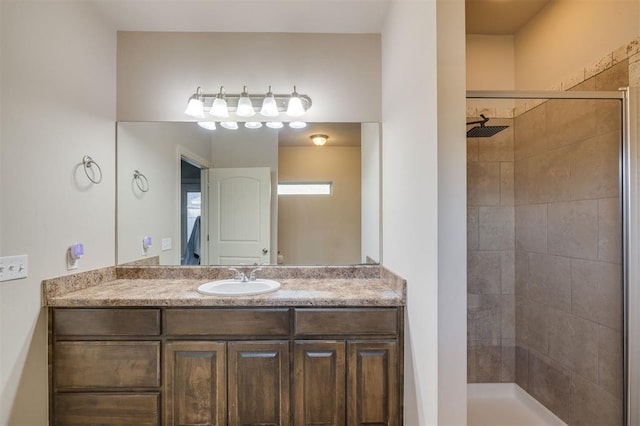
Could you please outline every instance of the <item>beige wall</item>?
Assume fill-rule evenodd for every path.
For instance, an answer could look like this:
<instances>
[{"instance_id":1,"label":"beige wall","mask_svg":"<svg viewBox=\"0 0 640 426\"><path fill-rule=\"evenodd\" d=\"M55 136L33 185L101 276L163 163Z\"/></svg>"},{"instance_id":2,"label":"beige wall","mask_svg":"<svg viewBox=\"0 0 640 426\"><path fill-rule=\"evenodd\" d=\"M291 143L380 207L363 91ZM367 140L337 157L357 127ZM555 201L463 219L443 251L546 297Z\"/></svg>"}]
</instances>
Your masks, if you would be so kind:
<instances>
[{"instance_id":1,"label":"beige wall","mask_svg":"<svg viewBox=\"0 0 640 426\"><path fill-rule=\"evenodd\" d=\"M279 196L278 205L278 252L284 256L284 264L353 264L360 263L361 251L360 245L361 235L361 185L360 147L287 147L279 148L279 182L298 182L328 181L333 183L331 196Z\"/></svg>"},{"instance_id":2,"label":"beige wall","mask_svg":"<svg viewBox=\"0 0 640 426\"><path fill-rule=\"evenodd\" d=\"M181 256L180 203L180 167L178 147L185 148L208 162L211 161L211 132L201 128L194 123L123 122L118 124L117 175L118 198L117 251L117 263L126 263L147 257L160 256L160 265L179 265ZM145 193L139 190L133 179L133 170L138 170L146 176L149 182L149 191ZM152 237L153 245L143 256L142 239L147 235ZM163 238L172 238L172 250L161 251L161 242Z\"/></svg>"},{"instance_id":3,"label":"beige wall","mask_svg":"<svg viewBox=\"0 0 640 426\"><path fill-rule=\"evenodd\" d=\"M0 425L47 425L47 367L46 312L40 308L40 287L42 279L68 274L66 267L66 250L73 242L80 241L85 243L85 257L79 261L79 272L115 264L115 238L115 74L116 44L114 29L100 19L87 3L53 2L1 1L2 14L1 29L2 89L0 126L2 137L0 191L2 202L0 217L0 255L29 254L29 278L0 283ZM84 155L91 155L100 165L103 172L102 183L95 185L88 182L80 164Z\"/></svg>"},{"instance_id":4,"label":"beige wall","mask_svg":"<svg viewBox=\"0 0 640 426\"><path fill-rule=\"evenodd\" d=\"M566 80L601 58L640 35L640 2L633 0L561 0L551 2L515 36L515 87L520 90L545 90L554 87L560 82Z\"/></svg>"},{"instance_id":5,"label":"beige wall","mask_svg":"<svg viewBox=\"0 0 640 426\"><path fill-rule=\"evenodd\" d=\"M298 34L260 33L151 33L119 32L118 37L118 120L186 121L188 117L183 112L189 97L199 85L208 93L216 93L222 84L228 93L237 93L247 84L249 92L265 92L271 84L275 93L288 93L295 84L300 92L308 94L313 99L313 106L304 118L311 122L381 122L380 65L380 36L375 34Z\"/></svg>"}]
</instances>

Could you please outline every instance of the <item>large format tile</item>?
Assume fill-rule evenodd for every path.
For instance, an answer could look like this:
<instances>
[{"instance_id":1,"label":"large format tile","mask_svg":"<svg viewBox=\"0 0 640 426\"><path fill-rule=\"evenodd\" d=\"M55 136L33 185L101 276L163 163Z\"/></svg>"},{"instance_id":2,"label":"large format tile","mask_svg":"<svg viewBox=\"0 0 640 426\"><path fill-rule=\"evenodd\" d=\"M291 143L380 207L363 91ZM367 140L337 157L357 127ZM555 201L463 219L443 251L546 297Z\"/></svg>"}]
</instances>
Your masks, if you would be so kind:
<instances>
[{"instance_id":1,"label":"large format tile","mask_svg":"<svg viewBox=\"0 0 640 426\"><path fill-rule=\"evenodd\" d=\"M594 382L597 382L598 362L598 325L592 322L558 310L549 309L549 357L570 368L576 373Z\"/></svg>"},{"instance_id":2,"label":"large format tile","mask_svg":"<svg viewBox=\"0 0 640 426\"><path fill-rule=\"evenodd\" d=\"M468 276L467 281L467 292L477 294L501 294L501 252L470 251L468 254L467 272Z\"/></svg>"},{"instance_id":3,"label":"large format tile","mask_svg":"<svg viewBox=\"0 0 640 426\"><path fill-rule=\"evenodd\" d=\"M584 201L576 201L553 203L548 205L548 252L554 254L585 259L597 259L598 235L598 205L597 200L586 200Z\"/></svg>"},{"instance_id":4,"label":"large format tile","mask_svg":"<svg viewBox=\"0 0 640 426\"><path fill-rule=\"evenodd\" d=\"M598 384L604 389L620 400L623 398L623 338L621 330L614 330L603 326L599 326L598 339Z\"/></svg>"},{"instance_id":5,"label":"large format tile","mask_svg":"<svg viewBox=\"0 0 640 426\"><path fill-rule=\"evenodd\" d=\"M474 162L478 161L479 149L479 145L478 138L469 138L469 137L465 140L467 140L467 161L470 162ZM468 119L468 121L473 121L470 119Z\"/></svg>"},{"instance_id":6,"label":"large format tile","mask_svg":"<svg viewBox=\"0 0 640 426\"><path fill-rule=\"evenodd\" d=\"M572 147L564 147L528 158L528 184L527 188L528 202L532 204L545 203L559 201L565 201L570 199L571 166L570 159L573 154Z\"/></svg>"},{"instance_id":7,"label":"large format tile","mask_svg":"<svg viewBox=\"0 0 640 426\"><path fill-rule=\"evenodd\" d=\"M501 365L501 345L483 341L469 341L467 349L467 356L468 360L467 367L468 383L488 383L500 381Z\"/></svg>"},{"instance_id":8,"label":"large format tile","mask_svg":"<svg viewBox=\"0 0 640 426\"><path fill-rule=\"evenodd\" d=\"M572 312L576 315L583 317L617 330L622 330L622 323L623 287L621 265L612 263L573 259L571 263L572 267Z\"/></svg>"},{"instance_id":9,"label":"large format tile","mask_svg":"<svg viewBox=\"0 0 640 426\"><path fill-rule=\"evenodd\" d=\"M559 148L590 137L594 136L597 131L596 100L591 100L579 99L575 100L561 99L547 101L546 106L547 110L546 115L547 122L548 142L549 149Z\"/></svg>"},{"instance_id":10,"label":"large format tile","mask_svg":"<svg viewBox=\"0 0 640 426\"><path fill-rule=\"evenodd\" d=\"M571 161L571 176L570 183L571 199L578 200L619 196L619 174L620 136L618 132L611 132L584 140L575 144Z\"/></svg>"},{"instance_id":11,"label":"large format tile","mask_svg":"<svg viewBox=\"0 0 640 426\"><path fill-rule=\"evenodd\" d=\"M547 204L532 204L528 205L515 206L515 225L516 249L543 253L547 252Z\"/></svg>"},{"instance_id":12,"label":"large format tile","mask_svg":"<svg viewBox=\"0 0 640 426\"><path fill-rule=\"evenodd\" d=\"M503 125L510 126L491 137L485 138L478 138L479 157L479 161L513 161L514 157L514 147L513 142L514 138L513 119L501 119L493 118L486 124L489 126L501 126Z\"/></svg>"},{"instance_id":13,"label":"large format tile","mask_svg":"<svg viewBox=\"0 0 640 426\"><path fill-rule=\"evenodd\" d=\"M517 249L515 253L515 290L516 298L528 298L528 290L529 268L529 253L525 251Z\"/></svg>"},{"instance_id":14,"label":"large format tile","mask_svg":"<svg viewBox=\"0 0 640 426\"><path fill-rule=\"evenodd\" d=\"M571 378L568 372L557 367L531 352L529 352L529 393L546 407L563 420L563 421L568 422L570 418L571 384Z\"/></svg>"},{"instance_id":15,"label":"large format tile","mask_svg":"<svg viewBox=\"0 0 640 426\"><path fill-rule=\"evenodd\" d=\"M523 389L527 392L529 387L528 378L529 373L528 370L528 350L518 345L515 349L515 383L519 385Z\"/></svg>"},{"instance_id":16,"label":"large format tile","mask_svg":"<svg viewBox=\"0 0 640 426\"><path fill-rule=\"evenodd\" d=\"M508 295L501 295L501 335L502 339L515 339L515 296L512 294Z\"/></svg>"},{"instance_id":17,"label":"large format tile","mask_svg":"<svg viewBox=\"0 0 640 426\"><path fill-rule=\"evenodd\" d=\"M514 206L514 162L501 162L500 165L500 204L504 206Z\"/></svg>"},{"instance_id":18,"label":"large format tile","mask_svg":"<svg viewBox=\"0 0 640 426\"><path fill-rule=\"evenodd\" d=\"M598 260L620 263L622 256L622 219L621 215L620 198L616 198L598 199Z\"/></svg>"},{"instance_id":19,"label":"large format tile","mask_svg":"<svg viewBox=\"0 0 640 426\"><path fill-rule=\"evenodd\" d=\"M467 331L468 339L473 340L481 340L491 342L492 344L499 345L501 338L501 331L502 327L501 318L501 312L502 308L500 295L476 295L468 294L467 325Z\"/></svg>"},{"instance_id":20,"label":"large format tile","mask_svg":"<svg viewBox=\"0 0 640 426\"><path fill-rule=\"evenodd\" d=\"M512 250L507 250L505 251L501 251L501 294L515 294L515 252Z\"/></svg>"},{"instance_id":21,"label":"large format tile","mask_svg":"<svg viewBox=\"0 0 640 426\"><path fill-rule=\"evenodd\" d=\"M468 205L499 205L500 201L500 163L496 162L472 162L467 164L467 201Z\"/></svg>"},{"instance_id":22,"label":"large format tile","mask_svg":"<svg viewBox=\"0 0 640 426\"><path fill-rule=\"evenodd\" d=\"M546 108L544 104L524 113L515 118L514 123L514 158L517 160L533 156L541 153L547 151L546 116Z\"/></svg>"},{"instance_id":23,"label":"large format tile","mask_svg":"<svg viewBox=\"0 0 640 426\"><path fill-rule=\"evenodd\" d=\"M532 349L542 354L547 354L549 346L549 319L548 312L549 308L534 302L528 300L523 307L524 325L522 328L524 345L529 349Z\"/></svg>"},{"instance_id":24,"label":"large format tile","mask_svg":"<svg viewBox=\"0 0 640 426\"><path fill-rule=\"evenodd\" d=\"M597 134L600 135L612 132L616 132L622 137L621 133L622 125L622 104L621 100L598 100L596 108L597 114Z\"/></svg>"},{"instance_id":25,"label":"large format tile","mask_svg":"<svg viewBox=\"0 0 640 426\"><path fill-rule=\"evenodd\" d=\"M479 246L479 239L478 216L478 207L469 205L467 208L467 251L477 250Z\"/></svg>"},{"instance_id":26,"label":"large format tile","mask_svg":"<svg viewBox=\"0 0 640 426\"><path fill-rule=\"evenodd\" d=\"M615 398L598 386L574 374L572 378L571 393L571 409L570 424L584 426L615 426L622 425L623 417L623 412L622 401Z\"/></svg>"},{"instance_id":27,"label":"large format tile","mask_svg":"<svg viewBox=\"0 0 640 426\"><path fill-rule=\"evenodd\" d=\"M531 300L566 311L570 311L571 303L571 274L570 259L563 257L544 254L533 253L529 253L529 272L527 286L528 296Z\"/></svg>"},{"instance_id":28,"label":"large format tile","mask_svg":"<svg viewBox=\"0 0 640 426\"><path fill-rule=\"evenodd\" d=\"M501 361L500 382L514 382L515 378L515 341L511 339L503 339L501 343Z\"/></svg>"},{"instance_id":29,"label":"large format tile","mask_svg":"<svg viewBox=\"0 0 640 426\"><path fill-rule=\"evenodd\" d=\"M479 207L479 248L482 250L514 250L514 207Z\"/></svg>"},{"instance_id":30,"label":"large format tile","mask_svg":"<svg viewBox=\"0 0 640 426\"><path fill-rule=\"evenodd\" d=\"M528 159L525 159L514 162L514 201L515 205L522 205L527 204L529 199L528 194Z\"/></svg>"},{"instance_id":31,"label":"large format tile","mask_svg":"<svg viewBox=\"0 0 640 426\"><path fill-rule=\"evenodd\" d=\"M600 73L595 76L595 90L602 91L618 91L619 88L629 86L629 69L628 67L629 63L628 58Z\"/></svg>"}]
</instances>

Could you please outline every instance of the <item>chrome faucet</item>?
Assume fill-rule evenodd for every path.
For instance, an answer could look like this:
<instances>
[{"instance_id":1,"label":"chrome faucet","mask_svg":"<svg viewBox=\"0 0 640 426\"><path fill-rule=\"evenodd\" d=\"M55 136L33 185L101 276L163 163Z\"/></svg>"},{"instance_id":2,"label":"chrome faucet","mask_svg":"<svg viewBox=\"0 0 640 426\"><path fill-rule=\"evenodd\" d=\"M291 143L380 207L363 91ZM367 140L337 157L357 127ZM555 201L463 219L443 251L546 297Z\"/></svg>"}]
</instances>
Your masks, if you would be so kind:
<instances>
[{"instance_id":1,"label":"chrome faucet","mask_svg":"<svg viewBox=\"0 0 640 426\"><path fill-rule=\"evenodd\" d=\"M261 269L263 268L259 267L250 272L249 281L255 281L256 279L256 272L263 270Z\"/></svg>"},{"instance_id":2,"label":"chrome faucet","mask_svg":"<svg viewBox=\"0 0 640 426\"><path fill-rule=\"evenodd\" d=\"M235 268L227 268L231 271L235 273L234 278L236 280L242 282L248 282L249 280L244 272L242 272Z\"/></svg>"}]
</instances>

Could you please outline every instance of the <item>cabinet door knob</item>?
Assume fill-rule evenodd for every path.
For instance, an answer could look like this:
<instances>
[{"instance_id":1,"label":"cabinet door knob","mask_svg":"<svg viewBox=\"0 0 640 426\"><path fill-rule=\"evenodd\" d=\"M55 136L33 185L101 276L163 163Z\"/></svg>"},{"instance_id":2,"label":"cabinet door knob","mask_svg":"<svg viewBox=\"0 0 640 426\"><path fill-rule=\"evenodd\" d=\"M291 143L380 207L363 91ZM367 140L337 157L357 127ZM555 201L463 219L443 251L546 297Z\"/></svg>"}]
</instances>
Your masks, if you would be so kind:
<instances>
[{"instance_id":1,"label":"cabinet door knob","mask_svg":"<svg viewBox=\"0 0 640 426\"><path fill-rule=\"evenodd\" d=\"M262 254L266 255L268 253L268 249L267 248L263 248L262 250Z\"/></svg>"}]
</instances>

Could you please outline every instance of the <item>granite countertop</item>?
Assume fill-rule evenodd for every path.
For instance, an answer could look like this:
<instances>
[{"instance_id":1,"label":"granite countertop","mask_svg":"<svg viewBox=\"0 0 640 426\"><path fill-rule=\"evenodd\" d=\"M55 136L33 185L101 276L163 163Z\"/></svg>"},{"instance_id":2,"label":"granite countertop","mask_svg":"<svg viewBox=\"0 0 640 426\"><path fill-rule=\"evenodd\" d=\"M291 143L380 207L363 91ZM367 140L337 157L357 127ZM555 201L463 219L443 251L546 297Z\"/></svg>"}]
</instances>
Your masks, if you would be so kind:
<instances>
[{"instance_id":1,"label":"granite countertop","mask_svg":"<svg viewBox=\"0 0 640 426\"><path fill-rule=\"evenodd\" d=\"M202 283L227 277L227 268L211 267L190 270L170 267L113 267L43 281L43 305L50 307L99 307L140 306L210 306L214 307L233 306L404 306L406 298L404 280L382 267L369 265L348 267L270 267L259 277L279 280L281 288L274 292L250 296L214 296L197 293L197 287Z\"/></svg>"}]
</instances>

